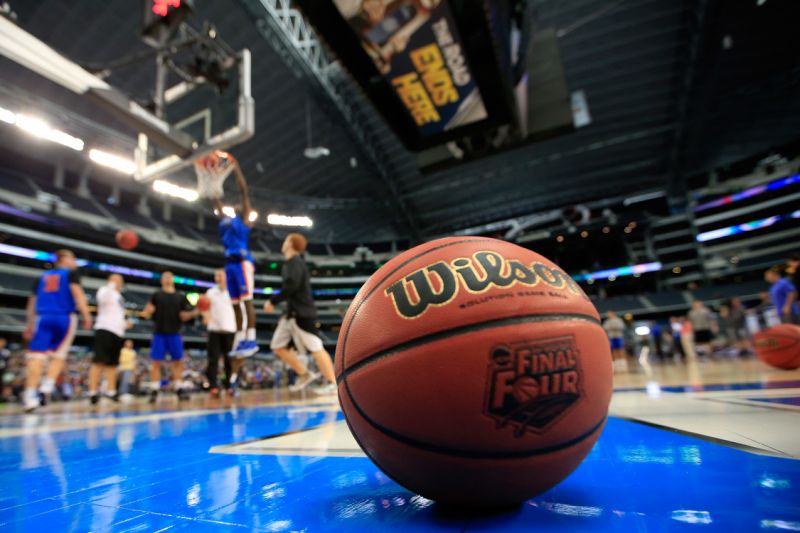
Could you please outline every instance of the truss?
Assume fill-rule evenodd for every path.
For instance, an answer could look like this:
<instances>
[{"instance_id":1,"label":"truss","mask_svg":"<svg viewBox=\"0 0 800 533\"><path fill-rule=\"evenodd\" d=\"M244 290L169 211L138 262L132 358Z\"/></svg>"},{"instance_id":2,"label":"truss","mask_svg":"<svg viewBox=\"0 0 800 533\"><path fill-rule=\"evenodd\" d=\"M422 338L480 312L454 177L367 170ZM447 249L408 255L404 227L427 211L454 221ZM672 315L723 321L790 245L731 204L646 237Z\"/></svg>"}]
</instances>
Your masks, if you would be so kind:
<instances>
[{"instance_id":1,"label":"truss","mask_svg":"<svg viewBox=\"0 0 800 533\"><path fill-rule=\"evenodd\" d=\"M292 6L290 0L239 0L255 18L258 30L298 77L309 77L315 81L345 120L345 124L360 148L377 171L389 191L393 205L400 213L413 238L418 238L419 232L417 224L401 194L393 177L389 162L378 146L378 141L385 132L378 132L365 112L363 102L359 102L353 93L349 79L339 64L331 60L312 28L308 25L299 11Z\"/></svg>"}]
</instances>

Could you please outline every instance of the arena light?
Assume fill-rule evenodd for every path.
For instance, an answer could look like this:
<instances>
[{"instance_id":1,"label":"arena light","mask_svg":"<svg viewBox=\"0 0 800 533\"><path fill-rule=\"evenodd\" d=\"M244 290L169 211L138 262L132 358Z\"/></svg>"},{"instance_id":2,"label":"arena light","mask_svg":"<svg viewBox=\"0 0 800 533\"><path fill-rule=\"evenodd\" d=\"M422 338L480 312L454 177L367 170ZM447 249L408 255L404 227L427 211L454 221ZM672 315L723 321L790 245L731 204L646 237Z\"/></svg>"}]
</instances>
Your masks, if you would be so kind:
<instances>
[{"instance_id":1,"label":"arena light","mask_svg":"<svg viewBox=\"0 0 800 533\"><path fill-rule=\"evenodd\" d=\"M111 273L117 273L124 276L155 280L160 279L161 274L156 272L83 259L77 259L77 263L80 268L88 268ZM54 253L0 243L0 254L8 255L46 262L55 262L56 258ZM359 291L360 287L347 287L343 288L328 288L312 289L312 295L317 296L354 296ZM214 282L175 275L174 282L179 285L209 288L215 286ZM282 291L278 288L266 287L255 289L256 293L268 295L278 294Z\"/></svg>"},{"instance_id":2,"label":"arena light","mask_svg":"<svg viewBox=\"0 0 800 533\"><path fill-rule=\"evenodd\" d=\"M91 149L89 152L89 158L93 161L99 164L116 170L126 174L132 175L136 169L136 164L130 159L114 154L109 153L98 149Z\"/></svg>"},{"instance_id":3,"label":"arena light","mask_svg":"<svg viewBox=\"0 0 800 533\"><path fill-rule=\"evenodd\" d=\"M696 212L718 207L736 202L756 196L767 192L776 190L800 183L800 174L796 174L762 185L750 188L738 193L732 195L728 195L706 203L697 206L694 210Z\"/></svg>"},{"instance_id":4,"label":"arena light","mask_svg":"<svg viewBox=\"0 0 800 533\"><path fill-rule=\"evenodd\" d=\"M780 221L795 217L796 212L788 215L777 215L763 219L709 231L698 234L696 238L697 242L705 242L765 228L769 227Z\"/></svg>"},{"instance_id":5,"label":"arena light","mask_svg":"<svg viewBox=\"0 0 800 533\"><path fill-rule=\"evenodd\" d=\"M248 216L248 220L251 222L255 222L257 220L258 216L258 212L253 210L253 211L250 212Z\"/></svg>"},{"instance_id":6,"label":"arena light","mask_svg":"<svg viewBox=\"0 0 800 533\"><path fill-rule=\"evenodd\" d=\"M77 151L82 151L84 147L84 141L52 127L41 119L26 115L15 114L13 123L22 130L32 135L61 145ZM4 110L12 114L9 110ZM5 118L10 119L10 115ZM10 123L8 120L3 120Z\"/></svg>"},{"instance_id":7,"label":"arena light","mask_svg":"<svg viewBox=\"0 0 800 533\"><path fill-rule=\"evenodd\" d=\"M105 272L117 273L126 276L155 280L160 278L160 273L139 269L93 261L82 259L77 259L76 264L82 268L89 268ZM0 243L0 254L8 255L36 260L44 262L55 262L56 258L55 254L41 250L37 250ZM214 282L174 275L175 284L210 288L214 286Z\"/></svg>"},{"instance_id":8,"label":"arena light","mask_svg":"<svg viewBox=\"0 0 800 533\"><path fill-rule=\"evenodd\" d=\"M223 206L222 210L223 214L229 217L230 218L234 218L236 215L235 208L231 206Z\"/></svg>"},{"instance_id":9,"label":"arena light","mask_svg":"<svg viewBox=\"0 0 800 533\"><path fill-rule=\"evenodd\" d=\"M651 331L651 330L648 326L644 325L640 326L636 326L635 331L636 335L641 336L646 336L650 335Z\"/></svg>"},{"instance_id":10,"label":"arena light","mask_svg":"<svg viewBox=\"0 0 800 533\"><path fill-rule=\"evenodd\" d=\"M51 253L10 245L0 243L0 253L17 257L19 257L39 260L42 261L52 261L55 259L55 255Z\"/></svg>"},{"instance_id":11,"label":"arena light","mask_svg":"<svg viewBox=\"0 0 800 533\"><path fill-rule=\"evenodd\" d=\"M15 124L16 120L16 114L9 110L4 108L0 107L0 121L10 124Z\"/></svg>"},{"instance_id":12,"label":"arena light","mask_svg":"<svg viewBox=\"0 0 800 533\"><path fill-rule=\"evenodd\" d=\"M605 279L615 279L621 277L647 273L661 270L663 264L660 262L647 263L604 270L591 273L572 276L575 281L583 281Z\"/></svg>"},{"instance_id":13,"label":"arena light","mask_svg":"<svg viewBox=\"0 0 800 533\"><path fill-rule=\"evenodd\" d=\"M197 200L199 196L198 192L196 190L185 188L163 180L155 180L153 183L153 190L157 192L188 201L193 202Z\"/></svg>"},{"instance_id":14,"label":"arena light","mask_svg":"<svg viewBox=\"0 0 800 533\"><path fill-rule=\"evenodd\" d=\"M273 213L268 215L267 222L272 225L303 227L313 227L313 222L308 216L288 216Z\"/></svg>"}]
</instances>

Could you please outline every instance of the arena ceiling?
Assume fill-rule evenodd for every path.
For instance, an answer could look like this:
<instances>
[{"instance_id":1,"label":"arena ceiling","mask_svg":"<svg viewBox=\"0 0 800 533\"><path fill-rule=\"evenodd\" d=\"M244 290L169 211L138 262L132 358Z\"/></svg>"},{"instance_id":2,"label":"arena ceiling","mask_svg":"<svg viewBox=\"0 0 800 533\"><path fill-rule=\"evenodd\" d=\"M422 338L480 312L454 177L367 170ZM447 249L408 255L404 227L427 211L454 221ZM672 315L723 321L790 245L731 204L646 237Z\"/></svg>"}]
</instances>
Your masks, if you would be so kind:
<instances>
[{"instance_id":1,"label":"arena ceiling","mask_svg":"<svg viewBox=\"0 0 800 533\"><path fill-rule=\"evenodd\" d=\"M258 30L253 1L219 2L196 0L197 20L212 20L223 39L236 49L248 47L253 55L253 91L256 102L256 136L235 150L259 203L272 209L315 217L317 235L336 242L373 241L416 234L422 238L488 222L614 195L624 195L647 189L672 187L679 191L683 178L797 141L800 136L800 48L795 40L798 3L782 0L531 0L536 27L557 27L569 89L585 91L593 123L573 133L425 175L417 169L414 158L390 132L373 108L364 111L378 135L371 139L390 173L382 180L334 106L301 72L287 65L287 58ZM44 0L36 2L11 2L21 26L73 60L85 64L102 64L144 48L139 37L142 3ZM154 83L154 65L149 62L116 71L109 82L133 94L148 94ZM19 85L105 123L107 119L30 76L16 72ZM302 154L307 142L306 105L310 110L314 143L329 147L331 156L310 161Z\"/></svg>"}]
</instances>

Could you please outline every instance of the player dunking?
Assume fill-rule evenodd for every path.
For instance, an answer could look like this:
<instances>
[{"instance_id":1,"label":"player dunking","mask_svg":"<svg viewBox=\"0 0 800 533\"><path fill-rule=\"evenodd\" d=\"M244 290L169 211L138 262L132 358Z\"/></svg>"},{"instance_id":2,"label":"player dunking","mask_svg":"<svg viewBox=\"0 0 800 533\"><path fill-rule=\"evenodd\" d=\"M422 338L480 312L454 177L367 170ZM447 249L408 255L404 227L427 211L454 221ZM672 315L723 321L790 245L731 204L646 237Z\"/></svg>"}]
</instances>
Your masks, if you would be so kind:
<instances>
[{"instance_id":1,"label":"player dunking","mask_svg":"<svg viewBox=\"0 0 800 533\"><path fill-rule=\"evenodd\" d=\"M307 266L301 255L307 247L306 237L297 233L292 233L287 236L282 246L283 255L286 260L282 269L282 287L280 293L271 297L264 305L264 312L273 312L275 305L285 300L287 304L287 313L280 318L271 343L271 349L298 374L298 380L290 389L294 391L302 390L319 377L298 359L297 355L287 348L293 340L298 351L302 353L304 349L311 353L328 384L316 391L323 394L336 392L335 377L331 358L316 330L316 309L311 292L310 277Z\"/></svg>"},{"instance_id":2,"label":"player dunking","mask_svg":"<svg viewBox=\"0 0 800 533\"><path fill-rule=\"evenodd\" d=\"M31 412L39 406L39 391L47 398L54 390L55 382L62 369L74 336L77 321L74 312L78 311L82 318L82 327L87 330L92 328L92 320L88 307L85 294L80 284L75 255L69 250L57 250L55 268L43 274L34 287L34 293L29 297L27 309L28 322L23 336L30 340L26 357L26 386L24 396L24 407L26 412ZM46 378L41 379L45 363L49 361Z\"/></svg>"},{"instance_id":3,"label":"player dunking","mask_svg":"<svg viewBox=\"0 0 800 533\"><path fill-rule=\"evenodd\" d=\"M212 199L216 213L220 216L219 231L225 252L227 285L235 313L237 332L234 339L234 348L231 354L237 357L249 357L258 352L258 345L256 341L255 312L253 304L254 278L254 262L249 247L249 237L254 221L250 221L251 205L246 181L238 163L228 153L224 156L232 161L234 173L241 197L241 204L231 217L224 213L221 198L217 196ZM242 306L243 304L246 317L242 315Z\"/></svg>"}]
</instances>

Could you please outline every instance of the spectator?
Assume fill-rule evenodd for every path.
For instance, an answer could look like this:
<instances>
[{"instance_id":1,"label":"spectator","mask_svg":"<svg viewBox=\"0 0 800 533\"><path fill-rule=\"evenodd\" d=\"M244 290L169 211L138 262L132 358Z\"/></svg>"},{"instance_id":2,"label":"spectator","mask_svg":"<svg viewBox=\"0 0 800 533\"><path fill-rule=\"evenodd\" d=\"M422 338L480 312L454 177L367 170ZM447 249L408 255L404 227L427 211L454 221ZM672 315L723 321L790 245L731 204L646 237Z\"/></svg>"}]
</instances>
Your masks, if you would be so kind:
<instances>
[{"instance_id":1,"label":"spectator","mask_svg":"<svg viewBox=\"0 0 800 533\"><path fill-rule=\"evenodd\" d=\"M747 326L747 310L740 298L735 297L730 300L730 315L731 339L735 348L739 351L739 355L748 355L752 353L752 346L750 342Z\"/></svg>"},{"instance_id":2,"label":"spectator","mask_svg":"<svg viewBox=\"0 0 800 533\"><path fill-rule=\"evenodd\" d=\"M694 335L694 347L697 353L711 354L711 342L714 334L715 324L712 313L701 300L694 300L688 316Z\"/></svg>"},{"instance_id":3,"label":"spectator","mask_svg":"<svg viewBox=\"0 0 800 533\"><path fill-rule=\"evenodd\" d=\"M763 291L759 293L759 304L753 309L757 314L759 325L758 331L775 325L780 324L780 319L776 309L771 300L770 293L767 291Z\"/></svg>"},{"instance_id":4,"label":"spectator","mask_svg":"<svg viewBox=\"0 0 800 533\"><path fill-rule=\"evenodd\" d=\"M662 329L660 324L656 321L651 321L650 325L650 329L653 343L656 353L657 357L659 361L663 361L665 358L665 353L663 348Z\"/></svg>"},{"instance_id":5,"label":"spectator","mask_svg":"<svg viewBox=\"0 0 800 533\"><path fill-rule=\"evenodd\" d=\"M796 286L787 278L782 277L780 268L776 266L771 268L766 271L764 276L766 281L771 284L770 291L770 299L776 308L782 323L797 324L800 317L800 308L798 308L797 299L798 294Z\"/></svg>"},{"instance_id":6,"label":"spectator","mask_svg":"<svg viewBox=\"0 0 800 533\"><path fill-rule=\"evenodd\" d=\"M119 390L120 396L120 400L126 403L131 401L133 397L130 393L130 386L136 365L136 353L134 349L134 345L132 340L128 339L124 341L122 350L120 352L119 369L120 375L120 386Z\"/></svg>"},{"instance_id":7,"label":"spectator","mask_svg":"<svg viewBox=\"0 0 800 533\"><path fill-rule=\"evenodd\" d=\"M729 304L721 304L717 316L717 327L718 335L717 339L719 344L718 348L725 349L732 347L734 337L731 310Z\"/></svg>"},{"instance_id":8,"label":"spectator","mask_svg":"<svg viewBox=\"0 0 800 533\"><path fill-rule=\"evenodd\" d=\"M624 322L620 319L614 311L608 311L606 320L604 321L603 326L609 338L612 355L613 366L615 371L627 371L627 361L625 351L625 344L624 340L626 327Z\"/></svg>"},{"instance_id":9,"label":"spectator","mask_svg":"<svg viewBox=\"0 0 800 533\"><path fill-rule=\"evenodd\" d=\"M792 283L794 285L795 289L800 290L800 253L796 253L791 255L787 258L787 266L785 272L786 275ZM799 300L795 300L796 302Z\"/></svg>"},{"instance_id":10,"label":"spectator","mask_svg":"<svg viewBox=\"0 0 800 533\"><path fill-rule=\"evenodd\" d=\"M695 344L694 329L691 320L687 319L687 317L680 317L681 324L680 333L680 344L686 360L687 362L696 360L697 356L695 348Z\"/></svg>"},{"instance_id":11,"label":"spectator","mask_svg":"<svg viewBox=\"0 0 800 533\"><path fill-rule=\"evenodd\" d=\"M686 355L681 341L683 326L683 322L680 317L674 316L670 318L670 325L672 341L672 354L674 358L686 359Z\"/></svg>"},{"instance_id":12,"label":"spectator","mask_svg":"<svg viewBox=\"0 0 800 533\"><path fill-rule=\"evenodd\" d=\"M9 366L10 363L11 353L7 346L7 339L0 336L0 402L6 402L4 387L5 388L4 378L6 370Z\"/></svg>"}]
</instances>

